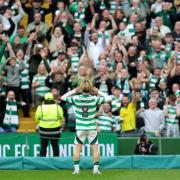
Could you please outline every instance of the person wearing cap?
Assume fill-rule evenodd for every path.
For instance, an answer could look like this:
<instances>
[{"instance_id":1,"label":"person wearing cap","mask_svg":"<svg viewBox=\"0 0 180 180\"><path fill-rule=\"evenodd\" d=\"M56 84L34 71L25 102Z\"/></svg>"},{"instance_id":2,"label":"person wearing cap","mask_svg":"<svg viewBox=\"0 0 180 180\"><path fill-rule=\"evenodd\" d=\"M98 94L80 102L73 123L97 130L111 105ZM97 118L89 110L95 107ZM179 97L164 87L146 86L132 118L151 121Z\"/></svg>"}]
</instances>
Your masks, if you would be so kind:
<instances>
[{"instance_id":1,"label":"person wearing cap","mask_svg":"<svg viewBox=\"0 0 180 180\"><path fill-rule=\"evenodd\" d=\"M62 72L62 68L60 67L66 67L63 69L66 69L68 65L67 54L63 51L59 51L56 59L51 61L50 64L51 69L51 73L53 73Z\"/></svg>"},{"instance_id":2,"label":"person wearing cap","mask_svg":"<svg viewBox=\"0 0 180 180\"><path fill-rule=\"evenodd\" d=\"M47 148L49 142L49 140L52 146L54 156L59 156L59 146L58 144L61 132L61 128L63 124L64 118L63 111L61 107L57 104L55 103L54 98L52 93L46 93L44 99L43 103L40 105L38 107L35 114L36 123L37 123L39 127L39 131L41 140L41 145L40 156L46 156Z\"/></svg>"}]
</instances>

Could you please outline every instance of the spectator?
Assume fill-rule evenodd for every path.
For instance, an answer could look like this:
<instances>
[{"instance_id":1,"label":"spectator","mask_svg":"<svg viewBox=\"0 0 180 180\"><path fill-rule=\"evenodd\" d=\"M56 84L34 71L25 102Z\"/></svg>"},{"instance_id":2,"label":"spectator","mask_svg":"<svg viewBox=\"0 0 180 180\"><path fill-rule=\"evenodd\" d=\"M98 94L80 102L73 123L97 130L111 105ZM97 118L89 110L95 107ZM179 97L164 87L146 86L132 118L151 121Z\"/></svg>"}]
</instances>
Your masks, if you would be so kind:
<instances>
[{"instance_id":1,"label":"spectator","mask_svg":"<svg viewBox=\"0 0 180 180\"><path fill-rule=\"evenodd\" d=\"M153 51L150 55L149 53L149 58L150 58L154 66L154 68L162 69L165 64L166 64L168 59L169 59L170 55L171 54L169 54L163 50L162 49L162 44L161 40L155 40L152 47L153 49Z\"/></svg>"},{"instance_id":2,"label":"spectator","mask_svg":"<svg viewBox=\"0 0 180 180\"><path fill-rule=\"evenodd\" d=\"M33 32L36 32L37 36L37 40L39 43L43 43L44 41L44 37L45 39L48 30L48 26L42 21L42 16L40 12L35 12L33 18L34 16L34 21L28 24L27 30L27 34L29 34Z\"/></svg>"},{"instance_id":3,"label":"spectator","mask_svg":"<svg viewBox=\"0 0 180 180\"><path fill-rule=\"evenodd\" d=\"M155 27L158 28L159 31L164 38L166 34L171 32L170 28L169 27L164 25L163 22L162 18L160 17L156 17L155 20Z\"/></svg>"},{"instance_id":4,"label":"spectator","mask_svg":"<svg viewBox=\"0 0 180 180\"><path fill-rule=\"evenodd\" d=\"M162 5L162 11L161 11L154 15L162 17L164 24L165 25L167 26L172 30L174 26L175 18L176 20L176 15L175 10L172 4L173 3L167 2L163 2Z\"/></svg>"},{"instance_id":5,"label":"spectator","mask_svg":"<svg viewBox=\"0 0 180 180\"><path fill-rule=\"evenodd\" d=\"M25 34L25 30L24 26L19 25L17 29L17 33L15 34L13 35L15 36L11 36L11 38L9 40L10 43L13 44L16 37L19 37L20 39L21 44L25 44L27 39L27 36Z\"/></svg>"},{"instance_id":6,"label":"spectator","mask_svg":"<svg viewBox=\"0 0 180 180\"><path fill-rule=\"evenodd\" d=\"M116 118L112 115L111 110L111 105L108 103L103 104L105 105L101 105L103 106L99 108L102 110L98 112L96 118L97 118L96 122L97 126L97 130L100 132L114 132L116 127Z\"/></svg>"},{"instance_id":7,"label":"spectator","mask_svg":"<svg viewBox=\"0 0 180 180\"><path fill-rule=\"evenodd\" d=\"M19 122L18 109L17 111L18 105L23 105L21 106L26 105L22 102L17 102L15 98L15 94L12 90L8 91L5 103L4 105L6 106L2 107L4 112L3 111L4 115L3 113L4 120L3 118L3 124L1 128L0 126L0 133L7 133L5 132L16 133L17 131L18 126L19 128Z\"/></svg>"},{"instance_id":8,"label":"spectator","mask_svg":"<svg viewBox=\"0 0 180 180\"><path fill-rule=\"evenodd\" d=\"M179 119L178 119L180 116L180 107L179 109L178 105L175 105L176 97L173 95L169 95L171 96L167 97L165 106L164 107L165 116L166 130L166 136L169 137L178 137L179 135Z\"/></svg>"},{"instance_id":9,"label":"spectator","mask_svg":"<svg viewBox=\"0 0 180 180\"><path fill-rule=\"evenodd\" d=\"M142 5L140 0L132 0L131 3L131 7L128 9L129 10L125 12L127 17L129 17L132 13L136 13L137 14L139 19L144 19L146 16L146 11L144 7Z\"/></svg>"},{"instance_id":10,"label":"spectator","mask_svg":"<svg viewBox=\"0 0 180 180\"><path fill-rule=\"evenodd\" d=\"M64 36L65 41L70 42L70 38L72 37L73 33L73 26L74 20L70 13L65 11L61 13L60 13L55 17L54 22L54 26L58 26L61 27L62 31L62 32Z\"/></svg>"},{"instance_id":11,"label":"spectator","mask_svg":"<svg viewBox=\"0 0 180 180\"><path fill-rule=\"evenodd\" d=\"M25 13L24 12L21 5L21 1L19 0L16 1L16 6L18 7L19 13L18 15L14 16L13 16L11 8L7 7L5 10L4 14L2 16L0 13L0 20L3 24L4 25L4 29L9 37L11 37L11 35L15 35L17 31L17 28L18 24L23 17Z\"/></svg>"},{"instance_id":12,"label":"spectator","mask_svg":"<svg viewBox=\"0 0 180 180\"><path fill-rule=\"evenodd\" d=\"M45 65L46 66L46 70L49 72L51 69L50 70L49 60L47 58L47 52L44 46L43 45L38 43L39 44L35 44L33 50L33 54L29 57L31 57L29 63L29 71L30 79L30 83L32 83L33 76L37 74L39 64L41 63Z\"/></svg>"},{"instance_id":13,"label":"spectator","mask_svg":"<svg viewBox=\"0 0 180 180\"><path fill-rule=\"evenodd\" d=\"M139 137L137 143L134 154L139 155L156 155L157 153L158 148L155 144L154 145L152 141L148 139L146 135L143 135Z\"/></svg>"},{"instance_id":14,"label":"spectator","mask_svg":"<svg viewBox=\"0 0 180 180\"><path fill-rule=\"evenodd\" d=\"M20 101L20 84L21 76L21 72L26 68L23 62L20 62L18 67L17 65L16 67L16 57L12 57L8 58L6 62L3 66L2 68L5 72L7 77L7 88L9 92L10 90L14 91L15 95L17 101Z\"/></svg>"},{"instance_id":15,"label":"spectator","mask_svg":"<svg viewBox=\"0 0 180 180\"><path fill-rule=\"evenodd\" d=\"M152 98L153 98L157 100L157 104L158 108L160 108L162 111L163 107L163 106L165 102L164 103L163 99L160 98L160 93L158 89L152 89L150 92L150 93L149 97Z\"/></svg>"},{"instance_id":16,"label":"spectator","mask_svg":"<svg viewBox=\"0 0 180 180\"><path fill-rule=\"evenodd\" d=\"M49 4L50 2L49 7L48 9L44 8L41 7L43 3L42 4L43 0L32 0L31 5L33 6L27 7L26 5L26 1L28 0L24 0L22 4L22 6L24 10L28 15L28 24L32 23L33 21L34 14L37 12L41 14L43 23L45 19L45 15L52 12L53 10L53 5L51 4L51 0L48 1Z\"/></svg>"},{"instance_id":17,"label":"spectator","mask_svg":"<svg viewBox=\"0 0 180 180\"><path fill-rule=\"evenodd\" d=\"M50 64L51 72L54 73L61 72L63 66L65 69L66 70L67 70L68 64L67 55L64 51L60 51L59 53L58 51L58 55L56 59L50 62Z\"/></svg>"},{"instance_id":18,"label":"spectator","mask_svg":"<svg viewBox=\"0 0 180 180\"><path fill-rule=\"evenodd\" d=\"M50 52L53 52L57 50L57 47L59 43L62 43L64 46L64 37L62 33L61 28L57 26L57 27L54 28L54 31L50 38L49 44L49 48Z\"/></svg>"},{"instance_id":19,"label":"spectator","mask_svg":"<svg viewBox=\"0 0 180 180\"><path fill-rule=\"evenodd\" d=\"M103 92L107 94L111 94L111 89L113 86L113 81L108 77L108 73L107 68L105 65L101 65L99 69L99 73L97 77L94 80L95 87L96 87L102 91Z\"/></svg>"},{"instance_id":20,"label":"spectator","mask_svg":"<svg viewBox=\"0 0 180 180\"><path fill-rule=\"evenodd\" d=\"M92 32L91 37L91 41L89 37L90 35L90 29L91 29L89 25L88 25L85 32L84 41L86 47L88 52L92 57L94 63L94 67L96 68L98 61L99 55L103 52L105 44L105 36L103 32L102 34L102 38L98 38L98 33L96 32Z\"/></svg>"},{"instance_id":21,"label":"spectator","mask_svg":"<svg viewBox=\"0 0 180 180\"><path fill-rule=\"evenodd\" d=\"M61 96L63 94L67 92L68 86L68 78L65 78L63 74L64 73L59 72L58 74L58 72L47 76L46 81L45 79L46 86L50 88L51 89L53 87L57 87L57 88L60 93L59 95Z\"/></svg>"},{"instance_id":22,"label":"spectator","mask_svg":"<svg viewBox=\"0 0 180 180\"><path fill-rule=\"evenodd\" d=\"M115 116L119 116L119 112L121 107L122 99L123 95L120 88L116 86L113 86L112 89L112 100L111 104L112 108L111 110L113 115Z\"/></svg>"},{"instance_id":23,"label":"spectator","mask_svg":"<svg viewBox=\"0 0 180 180\"><path fill-rule=\"evenodd\" d=\"M175 41L179 42L180 40L180 21L178 21L175 23L173 35Z\"/></svg>"},{"instance_id":24,"label":"spectator","mask_svg":"<svg viewBox=\"0 0 180 180\"><path fill-rule=\"evenodd\" d=\"M129 81L128 70L126 69L122 69L121 72L120 76L116 81L116 86L118 86L121 90L123 94L129 94L130 90Z\"/></svg>"},{"instance_id":25,"label":"spectator","mask_svg":"<svg viewBox=\"0 0 180 180\"><path fill-rule=\"evenodd\" d=\"M44 96L48 91L49 93L49 88L46 86L45 81L47 77L47 72L46 68L44 64L40 64L38 68L38 70L37 74L33 77L32 85L33 95L32 93L33 101L34 101L33 104L34 106L34 102L36 106L41 104L42 101Z\"/></svg>"},{"instance_id":26,"label":"spectator","mask_svg":"<svg viewBox=\"0 0 180 180\"><path fill-rule=\"evenodd\" d=\"M113 16L115 21L118 27L121 21L122 23L125 17L125 15L122 9L118 9L116 8Z\"/></svg>"},{"instance_id":27,"label":"spectator","mask_svg":"<svg viewBox=\"0 0 180 180\"><path fill-rule=\"evenodd\" d=\"M131 102L128 97L129 96L123 96L122 101L122 105L120 110L120 114L119 114L121 119L122 119L121 129L122 133L121 131L121 136L129 137L134 136L138 135L137 134L136 129L136 100L134 94L133 94Z\"/></svg>"},{"instance_id":28,"label":"spectator","mask_svg":"<svg viewBox=\"0 0 180 180\"><path fill-rule=\"evenodd\" d=\"M161 136L161 133L164 127L165 123L165 117L163 111L158 108L157 105L157 100L155 98L151 98L149 101L149 108L145 110L146 109L142 108L136 114L144 119L145 126L144 127L145 133L147 136L148 137L157 137Z\"/></svg>"},{"instance_id":29,"label":"spectator","mask_svg":"<svg viewBox=\"0 0 180 180\"><path fill-rule=\"evenodd\" d=\"M77 1L77 9L75 11L73 15L74 16L74 20L75 22L79 22L80 23L82 28L85 28L86 27L85 16L85 5L83 1L79 1L78 3Z\"/></svg>"}]
</instances>

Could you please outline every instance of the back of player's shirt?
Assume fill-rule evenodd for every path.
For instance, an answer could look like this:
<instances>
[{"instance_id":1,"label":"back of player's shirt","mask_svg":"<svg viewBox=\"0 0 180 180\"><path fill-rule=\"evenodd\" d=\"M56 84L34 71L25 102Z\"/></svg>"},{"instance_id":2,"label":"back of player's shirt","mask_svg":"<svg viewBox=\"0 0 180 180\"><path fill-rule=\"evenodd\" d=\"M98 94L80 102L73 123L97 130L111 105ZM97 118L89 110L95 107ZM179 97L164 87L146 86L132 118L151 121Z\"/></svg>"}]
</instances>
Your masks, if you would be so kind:
<instances>
[{"instance_id":1,"label":"back of player's shirt","mask_svg":"<svg viewBox=\"0 0 180 180\"><path fill-rule=\"evenodd\" d=\"M77 95L70 97L66 97L66 101L69 103L73 104L74 106L76 118L76 130L96 130L96 126L95 117L97 110L97 106L98 104L102 104L105 102L105 98L103 97L98 97L90 95L84 94L80 94L82 95Z\"/></svg>"}]
</instances>

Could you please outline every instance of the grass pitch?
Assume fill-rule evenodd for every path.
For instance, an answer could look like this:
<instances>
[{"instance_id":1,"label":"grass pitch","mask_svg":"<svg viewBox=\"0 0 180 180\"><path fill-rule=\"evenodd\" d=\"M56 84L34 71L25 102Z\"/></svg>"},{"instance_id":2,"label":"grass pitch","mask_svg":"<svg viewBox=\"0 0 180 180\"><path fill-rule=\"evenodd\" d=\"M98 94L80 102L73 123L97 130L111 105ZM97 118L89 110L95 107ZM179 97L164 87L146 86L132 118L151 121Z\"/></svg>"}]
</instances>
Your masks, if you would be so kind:
<instances>
[{"instance_id":1,"label":"grass pitch","mask_svg":"<svg viewBox=\"0 0 180 180\"><path fill-rule=\"evenodd\" d=\"M92 174L92 170L81 170L80 174L78 175L72 175L72 170L18 170L20 171L14 170L0 170L0 179L5 180L179 180L180 178L180 170L176 169L172 169L152 170L126 170L118 169L116 170L101 170L102 174L100 175L94 175Z\"/></svg>"}]
</instances>

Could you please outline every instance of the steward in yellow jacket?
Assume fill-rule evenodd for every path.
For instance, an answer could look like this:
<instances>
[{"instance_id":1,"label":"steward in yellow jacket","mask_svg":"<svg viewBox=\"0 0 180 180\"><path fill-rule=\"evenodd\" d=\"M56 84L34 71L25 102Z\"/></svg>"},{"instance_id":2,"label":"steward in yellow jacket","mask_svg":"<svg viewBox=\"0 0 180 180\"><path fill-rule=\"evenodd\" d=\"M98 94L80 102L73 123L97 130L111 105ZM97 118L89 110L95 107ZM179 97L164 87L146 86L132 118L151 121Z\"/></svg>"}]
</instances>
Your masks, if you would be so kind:
<instances>
[{"instance_id":1,"label":"steward in yellow jacket","mask_svg":"<svg viewBox=\"0 0 180 180\"><path fill-rule=\"evenodd\" d=\"M63 123L64 119L63 112L62 108L57 104L55 103L54 98L52 93L47 93L44 98L44 101L41 106L40 104L38 107L35 114L36 123L37 123L39 127L39 131L41 139L41 145L40 156L46 156L46 152L49 141L50 141L53 149L53 155L55 156L59 156L59 140L61 131L61 127Z\"/></svg>"}]
</instances>

